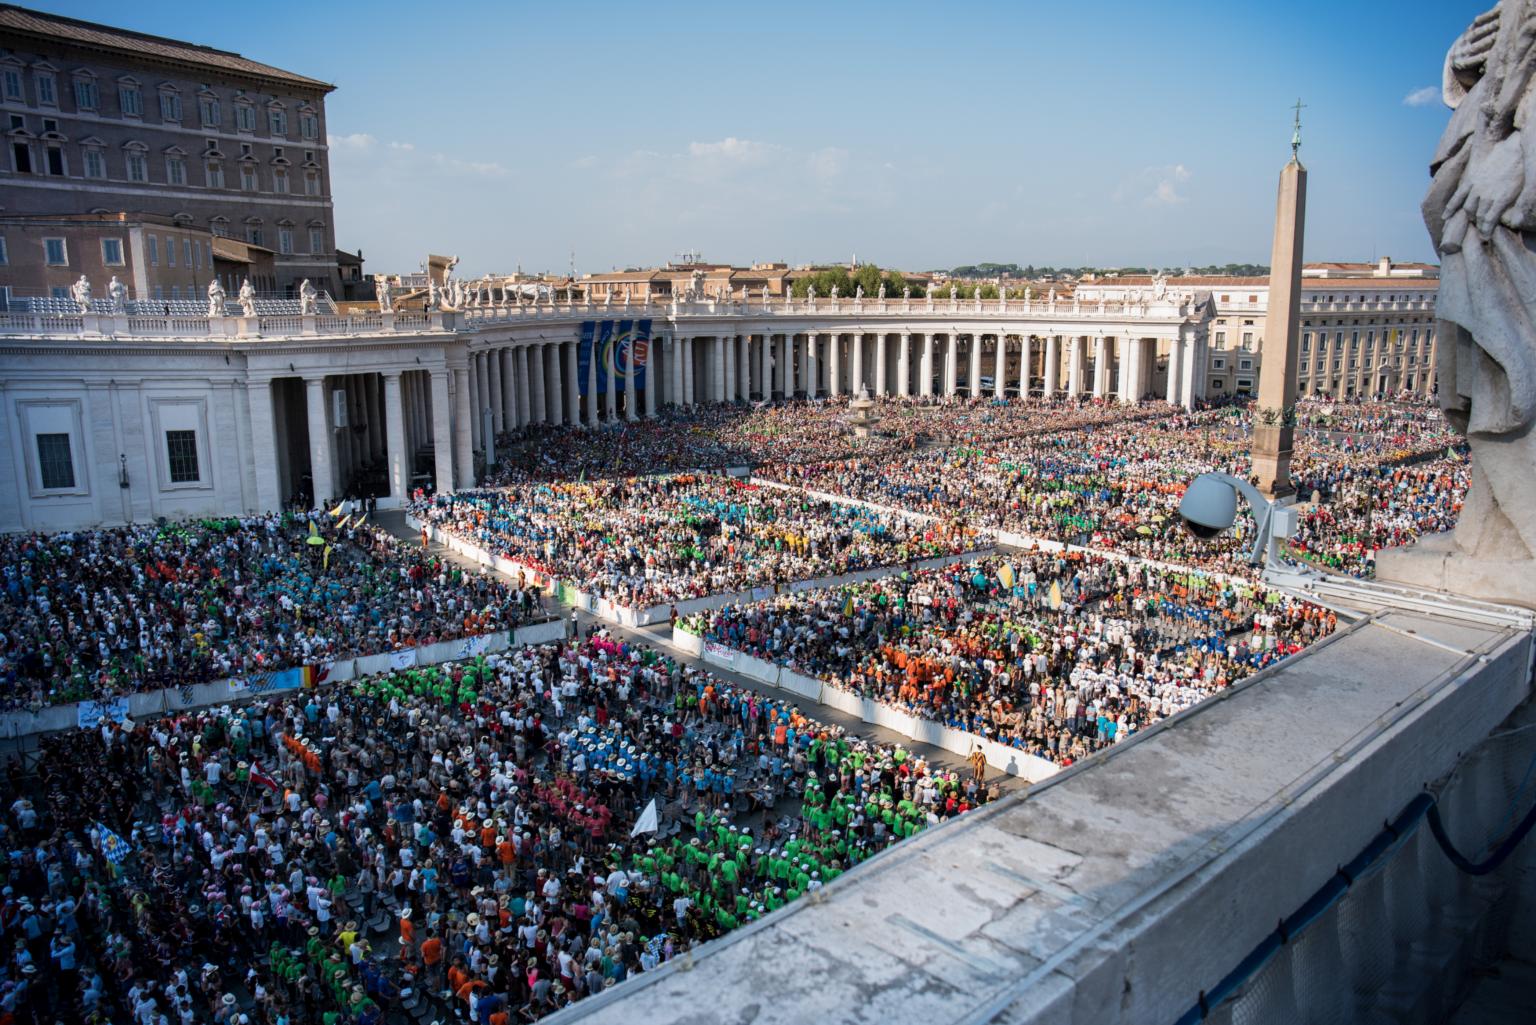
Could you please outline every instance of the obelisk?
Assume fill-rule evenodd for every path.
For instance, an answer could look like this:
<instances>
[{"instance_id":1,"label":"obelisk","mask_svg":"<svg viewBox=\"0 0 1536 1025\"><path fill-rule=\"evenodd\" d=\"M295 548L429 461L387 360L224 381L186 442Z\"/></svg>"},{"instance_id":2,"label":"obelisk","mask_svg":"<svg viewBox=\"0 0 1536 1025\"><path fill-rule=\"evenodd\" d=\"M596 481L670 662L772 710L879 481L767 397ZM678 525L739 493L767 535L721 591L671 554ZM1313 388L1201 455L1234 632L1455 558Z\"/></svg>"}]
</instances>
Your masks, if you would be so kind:
<instances>
[{"instance_id":1,"label":"obelisk","mask_svg":"<svg viewBox=\"0 0 1536 1025\"><path fill-rule=\"evenodd\" d=\"M1292 158L1280 172L1258 400L1253 422L1252 465L1259 490L1271 499L1289 498L1296 492L1290 477L1298 377L1300 308L1307 171L1298 160L1301 104L1298 100Z\"/></svg>"}]
</instances>

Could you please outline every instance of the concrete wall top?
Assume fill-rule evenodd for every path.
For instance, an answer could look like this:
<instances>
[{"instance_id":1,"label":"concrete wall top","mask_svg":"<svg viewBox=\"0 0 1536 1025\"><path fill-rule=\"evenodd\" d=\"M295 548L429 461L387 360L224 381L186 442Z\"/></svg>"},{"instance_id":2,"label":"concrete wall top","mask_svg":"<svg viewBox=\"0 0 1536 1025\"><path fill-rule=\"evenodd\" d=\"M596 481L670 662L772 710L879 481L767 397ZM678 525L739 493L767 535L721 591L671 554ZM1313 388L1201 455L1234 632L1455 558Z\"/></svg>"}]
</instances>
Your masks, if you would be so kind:
<instances>
[{"instance_id":1,"label":"concrete wall top","mask_svg":"<svg viewBox=\"0 0 1536 1025\"><path fill-rule=\"evenodd\" d=\"M1529 695L1530 634L1389 611L1353 624L1314 648L1035 787L914 838L852 871L809 898L695 951L687 964L676 962L550 1017L551 1025L580 1022L646 1025L692 1020L681 1010L707 1008L709 1021L799 1022L1136 1023L1174 1020L1345 862L1418 792Z\"/></svg>"}]
</instances>

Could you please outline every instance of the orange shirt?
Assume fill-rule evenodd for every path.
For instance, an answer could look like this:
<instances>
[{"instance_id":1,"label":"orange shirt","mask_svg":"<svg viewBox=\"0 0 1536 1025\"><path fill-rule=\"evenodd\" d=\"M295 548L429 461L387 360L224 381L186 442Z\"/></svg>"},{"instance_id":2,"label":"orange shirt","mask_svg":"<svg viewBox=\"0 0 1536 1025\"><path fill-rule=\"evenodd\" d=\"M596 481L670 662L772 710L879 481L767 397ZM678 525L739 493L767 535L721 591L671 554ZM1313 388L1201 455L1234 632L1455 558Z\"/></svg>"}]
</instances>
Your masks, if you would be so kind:
<instances>
[{"instance_id":1,"label":"orange shirt","mask_svg":"<svg viewBox=\"0 0 1536 1025\"><path fill-rule=\"evenodd\" d=\"M431 937L422 943L421 951L424 962L429 965L436 965L442 959L442 941L436 937Z\"/></svg>"}]
</instances>

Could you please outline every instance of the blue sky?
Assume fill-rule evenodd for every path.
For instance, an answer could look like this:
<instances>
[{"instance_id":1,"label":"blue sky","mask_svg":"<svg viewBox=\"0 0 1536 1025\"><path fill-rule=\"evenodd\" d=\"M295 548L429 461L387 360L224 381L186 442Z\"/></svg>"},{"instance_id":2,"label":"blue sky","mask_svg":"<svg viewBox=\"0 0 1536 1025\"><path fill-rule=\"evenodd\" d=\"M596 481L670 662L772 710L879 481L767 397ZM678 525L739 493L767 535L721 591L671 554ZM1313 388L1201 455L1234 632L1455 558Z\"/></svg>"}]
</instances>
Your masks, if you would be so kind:
<instances>
[{"instance_id":1,"label":"blue sky","mask_svg":"<svg viewBox=\"0 0 1536 1025\"><path fill-rule=\"evenodd\" d=\"M1445 48L1489 1L1154 3L796 4L539 3L191 5L187 3L37 2L37 7L213 45L337 84L327 105L339 245L363 249L370 270L412 270L428 251L460 254L464 272L566 269L573 249L580 272L656 263L693 248L710 260L866 261L917 269L986 261L1065 265L1268 262L1277 172L1287 157L1292 102L1305 102L1302 159L1310 171L1307 259L1434 258L1418 213L1430 156L1448 116L1436 93Z\"/></svg>"}]
</instances>

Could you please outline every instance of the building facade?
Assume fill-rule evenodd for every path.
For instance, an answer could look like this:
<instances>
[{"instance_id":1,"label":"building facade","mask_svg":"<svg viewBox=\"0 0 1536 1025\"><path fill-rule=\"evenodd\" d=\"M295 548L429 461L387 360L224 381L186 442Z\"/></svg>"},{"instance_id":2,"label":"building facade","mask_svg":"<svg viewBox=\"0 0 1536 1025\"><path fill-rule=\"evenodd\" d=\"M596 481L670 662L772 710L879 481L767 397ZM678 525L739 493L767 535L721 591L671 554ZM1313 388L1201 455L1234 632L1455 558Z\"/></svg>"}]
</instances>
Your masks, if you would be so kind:
<instances>
[{"instance_id":1,"label":"building facade","mask_svg":"<svg viewBox=\"0 0 1536 1025\"><path fill-rule=\"evenodd\" d=\"M857 394L999 398L1018 394L1192 403L1201 397L1208 322L1202 307L1180 302L1079 304L1042 301L863 300L632 303L622 317L651 320L652 338L643 381L609 372L601 389L594 361L579 357L583 323L621 315L610 303L473 304L457 311L377 312L347 316L260 313L256 316L122 313L96 303L89 311L0 312L0 530L86 528L163 517L233 515L371 493L386 507L401 503L415 486L444 490L473 485L501 433L533 423L606 425L653 416L663 407Z\"/></svg>"},{"instance_id":2,"label":"building facade","mask_svg":"<svg viewBox=\"0 0 1536 1025\"><path fill-rule=\"evenodd\" d=\"M1313 263L1304 266L1301 302L1302 319L1298 381L1299 394L1340 398L1385 396L1408 393L1427 397L1435 392L1435 304L1439 278L1435 267L1421 264L1398 265L1386 258L1374 263ZM1211 339L1204 373L1206 394L1211 397L1256 395L1268 307L1267 277L1168 277L1160 284L1151 277L1135 276L1079 282L1076 293L1085 301L1121 299L1161 287L1206 297L1211 305Z\"/></svg>"},{"instance_id":3,"label":"building facade","mask_svg":"<svg viewBox=\"0 0 1536 1025\"><path fill-rule=\"evenodd\" d=\"M0 113L6 133L6 152L0 159L0 186L7 214L81 214L124 211L161 216L196 232L239 240L274 252L274 286L280 294L293 294L304 278L334 295L340 294L323 101L334 86L223 51L6 5L0 7Z\"/></svg>"}]
</instances>

